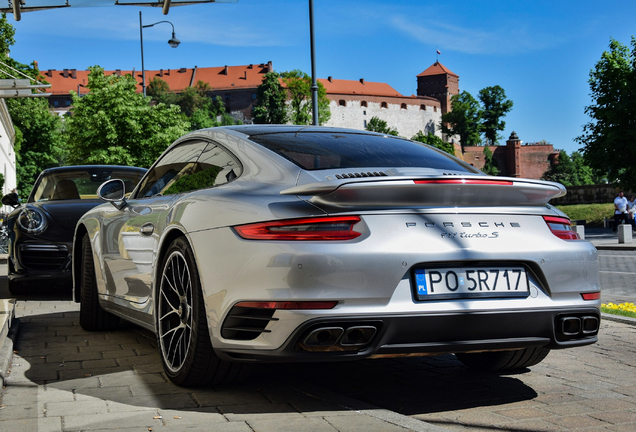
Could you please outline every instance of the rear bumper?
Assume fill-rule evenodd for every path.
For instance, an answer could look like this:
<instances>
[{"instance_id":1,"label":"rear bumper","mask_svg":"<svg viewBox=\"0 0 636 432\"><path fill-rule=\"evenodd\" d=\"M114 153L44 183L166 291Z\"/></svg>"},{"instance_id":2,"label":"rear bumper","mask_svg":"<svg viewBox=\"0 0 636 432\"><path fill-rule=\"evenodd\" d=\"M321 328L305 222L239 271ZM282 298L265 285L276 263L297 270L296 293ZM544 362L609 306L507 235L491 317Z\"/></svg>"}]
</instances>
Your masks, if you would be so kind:
<instances>
[{"instance_id":1,"label":"rear bumper","mask_svg":"<svg viewBox=\"0 0 636 432\"><path fill-rule=\"evenodd\" d=\"M429 315L407 315L378 317L368 316L319 318L304 322L278 350L236 349L218 349L216 354L225 359L235 361L268 362L301 361L336 361L351 360L369 357L384 357L418 355L437 355L446 353L509 350L538 346L557 349L588 345L597 342L600 313L596 307L584 308L560 309L541 311L479 312ZM343 329L344 333L351 327L373 327L377 330L367 344L359 347L341 346L337 341L323 351L324 347L317 347L318 351L308 351L304 343L309 335L321 329ZM576 329L577 320L582 325Z\"/></svg>"}]
</instances>

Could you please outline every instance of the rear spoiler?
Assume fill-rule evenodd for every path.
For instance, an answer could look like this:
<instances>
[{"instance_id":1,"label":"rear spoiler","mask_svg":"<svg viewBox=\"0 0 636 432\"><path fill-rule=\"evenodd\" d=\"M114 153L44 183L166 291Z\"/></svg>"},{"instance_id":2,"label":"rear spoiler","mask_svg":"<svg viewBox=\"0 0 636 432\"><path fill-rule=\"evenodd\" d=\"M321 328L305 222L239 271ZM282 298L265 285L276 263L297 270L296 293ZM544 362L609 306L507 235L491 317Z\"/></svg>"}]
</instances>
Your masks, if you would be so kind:
<instances>
[{"instance_id":1,"label":"rear spoiler","mask_svg":"<svg viewBox=\"0 0 636 432\"><path fill-rule=\"evenodd\" d=\"M456 176L424 177L389 176L385 177L352 178L332 180L296 186L282 191L280 195L296 195L302 197L312 203L338 207L370 207L379 208L411 206L454 206L458 207L487 206L541 206L547 204L549 200L566 194L566 188L558 183L537 180L483 176Z\"/></svg>"}]
</instances>

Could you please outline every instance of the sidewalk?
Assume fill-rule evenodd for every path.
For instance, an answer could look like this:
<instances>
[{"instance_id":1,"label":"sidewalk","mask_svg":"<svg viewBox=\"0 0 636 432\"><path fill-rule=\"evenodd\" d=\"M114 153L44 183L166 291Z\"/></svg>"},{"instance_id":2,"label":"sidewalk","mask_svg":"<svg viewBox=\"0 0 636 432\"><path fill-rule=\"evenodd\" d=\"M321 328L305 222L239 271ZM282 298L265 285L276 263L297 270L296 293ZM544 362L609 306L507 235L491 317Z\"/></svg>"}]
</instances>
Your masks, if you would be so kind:
<instances>
[{"instance_id":1,"label":"sidewalk","mask_svg":"<svg viewBox=\"0 0 636 432\"><path fill-rule=\"evenodd\" d=\"M618 234L610 229L602 228L585 228L585 240L590 241L595 246L597 250L636 250L636 235L631 243L618 243Z\"/></svg>"}]
</instances>

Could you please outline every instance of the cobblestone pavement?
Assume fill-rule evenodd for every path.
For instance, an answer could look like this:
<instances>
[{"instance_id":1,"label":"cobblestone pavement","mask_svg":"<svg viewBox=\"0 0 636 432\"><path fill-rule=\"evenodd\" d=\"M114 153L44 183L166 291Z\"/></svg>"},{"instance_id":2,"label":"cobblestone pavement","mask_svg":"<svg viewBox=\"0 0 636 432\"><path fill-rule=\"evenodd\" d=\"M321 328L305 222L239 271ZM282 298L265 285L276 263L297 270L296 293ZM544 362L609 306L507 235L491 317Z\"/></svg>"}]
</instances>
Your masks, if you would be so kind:
<instances>
[{"instance_id":1,"label":"cobblestone pavement","mask_svg":"<svg viewBox=\"0 0 636 432\"><path fill-rule=\"evenodd\" d=\"M603 250L598 252L600 268L600 278L602 289L602 298L604 303L611 302L617 303L628 302L636 303L636 251L624 250L615 251Z\"/></svg>"},{"instance_id":2,"label":"cobblestone pavement","mask_svg":"<svg viewBox=\"0 0 636 432\"><path fill-rule=\"evenodd\" d=\"M372 360L351 363L274 365L257 366L244 384L200 389L185 389L170 384L163 373L153 336L133 326L125 326L114 332L87 333L78 326L78 305L58 296L18 300L16 311L22 325L0 407L0 431L155 430L272 431L356 431L366 432L418 430L483 431L503 430L522 431L636 431L636 327L607 320L603 321L598 345L553 352L541 363L522 373L504 375L476 373L467 370L451 355L437 357ZM636 286L631 282L636 274L636 251L600 251L603 301L635 301Z\"/></svg>"}]
</instances>

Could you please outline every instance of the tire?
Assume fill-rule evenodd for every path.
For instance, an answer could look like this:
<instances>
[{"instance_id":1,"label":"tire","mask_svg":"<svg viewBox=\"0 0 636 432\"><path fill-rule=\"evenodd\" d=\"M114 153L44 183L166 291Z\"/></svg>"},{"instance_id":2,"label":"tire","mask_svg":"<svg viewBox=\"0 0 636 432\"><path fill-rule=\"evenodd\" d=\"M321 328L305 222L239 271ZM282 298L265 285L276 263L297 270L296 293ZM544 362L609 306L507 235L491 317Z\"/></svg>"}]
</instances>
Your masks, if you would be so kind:
<instances>
[{"instance_id":1,"label":"tire","mask_svg":"<svg viewBox=\"0 0 636 432\"><path fill-rule=\"evenodd\" d=\"M168 249L162 262L161 275L156 298L156 324L158 345L163 366L166 374L173 383L181 386L190 387L233 382L242 375L243 364L220 360L215 354L211 343L198 271L190 244L181 236L174 240Z\"/></svg>"},{"instance_id":2,"label":"tire","mask_svg":"<svg viewBox=\"0 0 636 432\"><path fill-rule=\"evenodd\" d=\"M541 362L549 353L551 350L543 347L530 347L519 350L505 351L470 353L455 353L455 356L466 366L471 369L486 371L506 371L524 369L535 365Z\"/></svg>"},{"instance_id":3,"label":"tire","mask_svg":"<svg viewBox=\"0 0 636 432\"><path fill-rule=\"evenodd\" d=\"M80 325L85 330L92 331L113 330L118 328L120 318L102 309L99 303L97 289L93 255L89 237L87 233L82 239L81 250L80 289Z\"/></svg>"}]
</instances>

